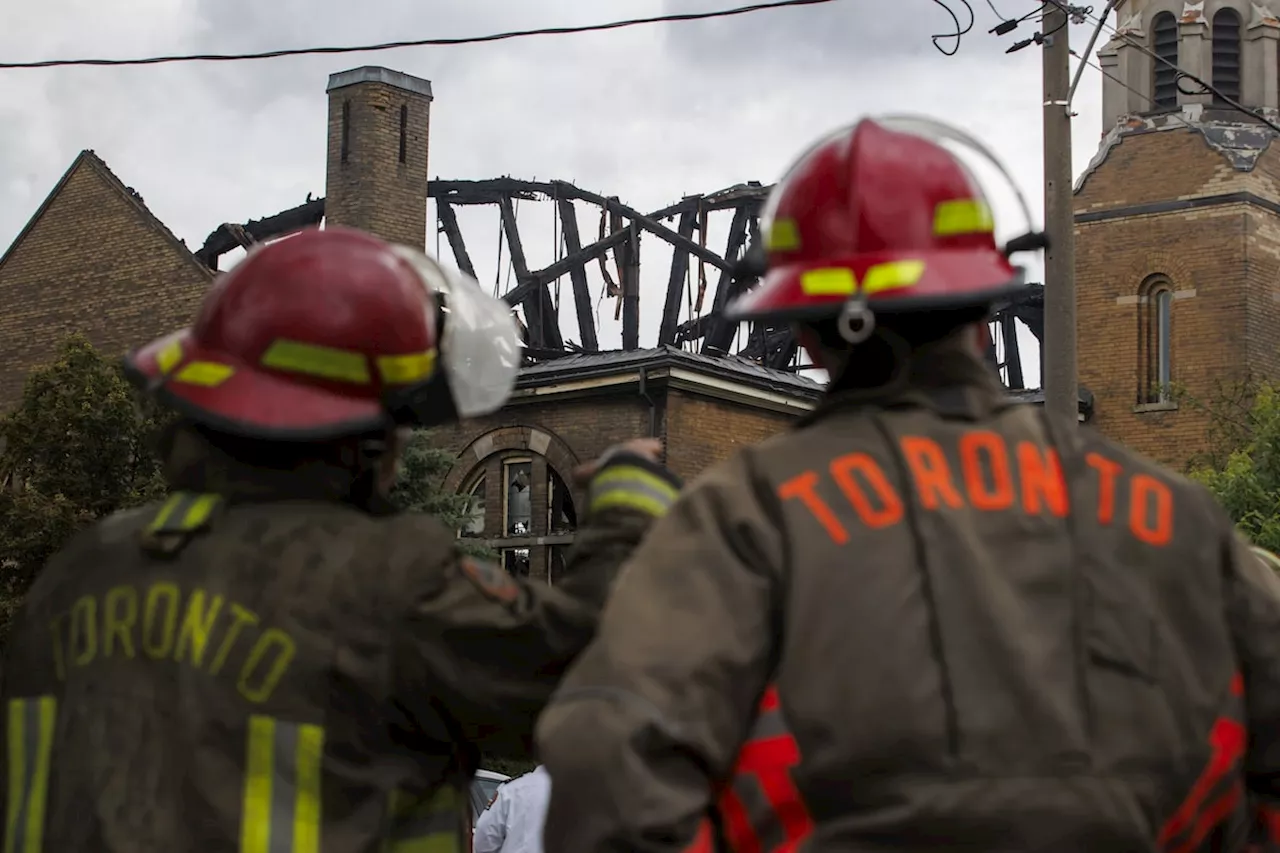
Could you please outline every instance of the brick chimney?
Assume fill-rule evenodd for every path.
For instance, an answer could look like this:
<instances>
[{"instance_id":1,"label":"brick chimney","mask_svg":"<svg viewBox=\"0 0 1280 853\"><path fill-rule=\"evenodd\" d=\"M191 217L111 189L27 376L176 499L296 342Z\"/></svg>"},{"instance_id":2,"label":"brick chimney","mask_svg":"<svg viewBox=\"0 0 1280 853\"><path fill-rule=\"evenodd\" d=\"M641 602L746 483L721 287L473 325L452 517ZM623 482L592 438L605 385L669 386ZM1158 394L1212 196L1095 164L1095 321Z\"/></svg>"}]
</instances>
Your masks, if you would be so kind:
<instances>
[{"instance_id":1,"label":"brick chimney","mask_svg":"<svg viewBox=\"0 0 1280 853\"><path fill-rule=\"evenodd\" d=\"M359 228L388 240L421 249L425 247L430 109L433 98L430 81L381 67L367 66L330 75L327 88L329 104L325 223Z\"/></svg>"}]
</instances>

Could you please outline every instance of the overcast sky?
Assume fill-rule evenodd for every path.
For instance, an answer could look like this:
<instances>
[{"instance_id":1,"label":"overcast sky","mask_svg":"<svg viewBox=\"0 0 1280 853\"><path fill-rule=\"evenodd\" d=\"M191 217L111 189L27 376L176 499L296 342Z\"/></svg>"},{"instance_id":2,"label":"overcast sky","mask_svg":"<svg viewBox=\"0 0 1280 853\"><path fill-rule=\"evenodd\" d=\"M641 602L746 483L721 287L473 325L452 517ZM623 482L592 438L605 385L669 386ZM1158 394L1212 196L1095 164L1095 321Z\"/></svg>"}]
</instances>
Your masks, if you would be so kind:
<instances>
[{"instance_id":1,"label":"overcast sky","mask_svg":"<svg viewBox=\"0 0 1280 853\"><path fill-rule=\"evenodd\" d=\"M435 92L430 159L432 176L472 180L500 176L567 179L645 210L747 180L772 182L816 136L867 113L909 111L940 116L978 135L1003 157L1037 212L1042 204L1040 55L1035 47L1007 56L1004 49L1036 29L1034 18L1003 39L986 33L999 20L983 0L973 0L978 21L952 57L937 52L929 36L954 29L949 16L931 0L842 0L829 5L769 11L736 18L467 46L231 63L197 63L124 68L0 69L0 246L7 246L81 148L93 148L193 250L222 222L260 218L324 193L327 75L364 64L379 64L432 80ZM48 0L41 4L8 4L0 14L0 55L9 60L257 50L455 36L743 5L739 0L432 0L366 0L360 8L331 0ZM506 272L499 267L496 210L471 211L462 222L481 280L504 289ZM642 346L654 343L670 253L650 237L643 247ZM1076 103L1076 173L1090 161L1100 137L1100 75L1087 68ZM555 260L554 224L549 205L523 207L520 218L532 267ZM606 302L601 309L601 346L618 346L620 328ZM1039 6L1027 0L995 0L1002 15L1018 18ZM565 337L578 339L570 301L562 313ZM1082 51L1090 29L1073 26L1073 44ZM597 223L583 208L583 229L590 240ZM727 223L719 223L710 243L717 246ZM948 0L965 20L960 0Z\"/></svg>"}]
</instances>

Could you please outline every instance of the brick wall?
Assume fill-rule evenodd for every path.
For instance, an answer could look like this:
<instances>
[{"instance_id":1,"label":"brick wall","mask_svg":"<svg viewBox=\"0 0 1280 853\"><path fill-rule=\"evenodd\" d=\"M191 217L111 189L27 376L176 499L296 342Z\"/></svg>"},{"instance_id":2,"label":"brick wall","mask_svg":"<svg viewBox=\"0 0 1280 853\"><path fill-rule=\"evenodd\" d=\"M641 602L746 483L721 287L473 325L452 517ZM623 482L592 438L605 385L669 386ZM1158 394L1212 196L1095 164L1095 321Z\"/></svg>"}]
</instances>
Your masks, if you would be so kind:
<instances>
[{"instance_id":1,"label":"brick wall","mask_svg":"<svg viewBox=\"0 0 1280 853\"><path fill-rule=\"evenodd\" d=\"M424 248L426 238L429 138L431 97L381 82L359 82L329 91L328 143L325 211L327 224L357 227L393 242ZM404 162L401 158L401 109L405 110ZM344 150L344 114L348 125Z\"/></svg>"},{"instance_id":2,"label":"brick wall","mask_svg":"<svg viewBox=\"0 0 1280 853\"><path fill-rule=\"evenodd\" d=\"M17 403L28 371L53 361L64 338L72 332L83 332L104 355L111 357L188 324L213 278L90 151L81 154L0 266L0 410Z\"/></svg>"},{"instance_id":3,"label":"brick wall","mask_svg":"<svg viewBox=\"0 0 1280 853\"><path fill-rule=\"evenodd\" d=\"M694 477L706 468L731 456L744 447L756 444L786 429L796 419L792 416L705 397L674 389L669 395L666 425L668 464L672 470L687 480Z\"/></svg>"},{"instance_id":4,"label":"brick wall","mask_svg":"<svg viewBox=\"0 0 1280 853\"><path fill-rule=\"evenodd\" d=\"M1280 217L1254 205L1239 203L1076 224L1080 380L1096 395L1095 424L1102 432L1161 462L1180 467L1205 449L1209 418L1197 403L1212 400L1220 387L1251 369L1265 375L1280 376L1280 308L1273 295L1280 270ZM1123 207L1238 192L1274 198L1280 183L1280 153L1268 150L1253 172L1237 171L1195 132L1168 131L1127 137L1088 178L1075 199L1077 213L1094 213ZM1140 312L1147 307L1138 300L1141 284L1156 273L1167 276L1177 296L1172 308L1171 357L1173 385L1184 395L1175 409L1157 410L1140 404Z\"/></svg>"}]
</instances>

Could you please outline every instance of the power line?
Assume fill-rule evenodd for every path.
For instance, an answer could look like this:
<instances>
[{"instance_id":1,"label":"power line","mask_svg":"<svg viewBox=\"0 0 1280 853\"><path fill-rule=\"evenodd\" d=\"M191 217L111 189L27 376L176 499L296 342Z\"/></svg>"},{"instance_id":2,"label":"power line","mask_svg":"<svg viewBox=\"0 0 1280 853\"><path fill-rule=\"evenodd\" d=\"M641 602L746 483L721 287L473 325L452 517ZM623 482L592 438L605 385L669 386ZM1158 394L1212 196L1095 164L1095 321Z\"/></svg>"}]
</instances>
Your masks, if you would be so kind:
<instances>
[{"instance_id":1,"label":"power line","mask_svg":"<svg viewBox=\"0 0 1280 853\"><path fill-rule=\"evenodd\" d=\"M932 43L938 50L946 56L954 56L959 50L963 36L971 31L976 22L976 16L973 9L968 0L958 0L968 13L969 21L968 25L962 25L958 16L954 10L942 0L931 0L949 14L957 28L952 33L935 34L931 36ZM949 52L939 43L941 39L955 39L954 46Z\"/></svg>"},{"instance_id":2,"label":"power line","mask_svg":"<svg viewBox=\"0 0 1280 853\"><path fill-rule=\"evenodd\" d=\"M1210 94L1225 106L1259 121L1280 134L1280 125L1271 120L1258 111L1252 110L1226 95L1216 88L1199 77L1184 70L1176 63L1152 51L1139 41L1120 31L1105 21L1092 14L1091 10L1082 14L1089 18L1113 35L1123 40L1143 53L1175 71L1178 79L1186 79L1201 87L1204 93ZM1070 15L1072 7L1067 6L1062 0L1045 0Z\"/></svg>"},{"instance_id":3,"label":"power line","mask_svg":"<svg viewBox=\"0 0 1280 853\"><path fill-rule=\"evenodd\" d=\"M469 37L419 39L358 46L330 46L275 50L255 53L170 55L127 59L83 58L17 62L0 62L0 70L82 66L134 66L194 62L232 62L309 55L375 52L411 47L450 46L486 43L534 36L575 34L613 30L642 25L695 21L729 17L782 8L826 4L837 0L770 0L751 5L699 13L680 13L586 25L510 31ZM940 0L933 0L956 18L955 14ZM958 39L967 29L952 35ZM967 6L966 0L959 0Z\"/></svg>"},{"instance_id":4,"label":"power line","mask_svg":"<svg viewBox=\"0 0 1280 853\"><path fill-rule=\"evenodd\" d=\"M1150 106L1155 107L1153 96L1134 87L1119 77L1109 72L1096 63L1072 51L1073 55L1083 64L1097 71L1104 77L1112 81L1131 93L1143 99ZM1168 117L1180 122L1189 128L1193 126L1179 113L1169 113Z\"/></svg>"}]
</instances>

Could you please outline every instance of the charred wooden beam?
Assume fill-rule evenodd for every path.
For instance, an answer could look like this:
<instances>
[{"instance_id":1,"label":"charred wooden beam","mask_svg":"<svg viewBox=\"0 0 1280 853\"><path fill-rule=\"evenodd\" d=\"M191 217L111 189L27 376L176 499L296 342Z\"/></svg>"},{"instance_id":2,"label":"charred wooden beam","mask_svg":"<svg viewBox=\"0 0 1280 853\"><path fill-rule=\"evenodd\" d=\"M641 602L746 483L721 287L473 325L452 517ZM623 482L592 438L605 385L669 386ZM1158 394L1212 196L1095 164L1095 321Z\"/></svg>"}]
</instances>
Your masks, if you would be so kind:
<instances>
[{"instance_id":1,"label":"charred wooden beam","mask_svg":"<svg viewBox=\"0 0 1280 853\"><path fill-rule=\"evenodd\" d=\"M628 238L625 230L610 235L540 270L531 273L529 281L524 281L502 296L504 300L513 305L525 299L527 295L539 287L555 280L577 268L581 268L587 263L619 245Z\"/></svg>"},{"instance_id":2,"label":"charred wooden beam","mask_svg":"<svg viewBox=\"0 0 1280 853\"><path fill-rule=\"evenodd\" d=\"M551 183L526 181L508 177L482 180L434 180L429 182L427 196L431 198L457 205L500 204L503 199L517 199L535 201L548 199L555 193L555 188Z\"/></svg>"},{"instance_id":3,"label":"charred wooden beam","mask_svg":"<svg viewBox=\"0 0 1280 853\"><path fill-rule=\"evenodd\" d=\"M721 268L721 273L717 286L710 315L715 318L703 342L702 350L704 354L722 354L727 353L732 344L735 329L737 324L724 318L724 309L728 303L733 282L732 263L740 254L746 242L751 211L747 206L740 206L735 211L734 217L730 226L725 254L726 266Z\"/></svg>"},{"instance_id":4,"label":"charred wooden beam","mask_svg":"<svg viewBox=\"0 0 1280 853\"><path fill-rule=\"evenodd\" d=\"M530 279L521 239L519 234L512 199L503 197L499 202L500 220L509 247L510 261L519 282ZM540 288L531 288L521 301L528 330L527 346L536 349L544 348L547 342L544 337L541 309Z\"/></svg>"},{"instance_id":5,"label":"charred wooden beam","mask_svg":"<svg viewBox=\"0 0 1280 853\"><path fill-rule=\"evenodd\" d=\"M1016 328L1016 318L1006 312L999 324L1002 335L1004 357L1005 379L1007 387L1016 390L1021 390L1025 388L1025 381L1020 360L1020 354Z\"/></svg>"},{"instance_id":6,"label":"charred wooden beam","mask_svg":"<svg viewBox=\"0 0 1280 853\"><path fill-rule=\"evenodd\" d=\"M677 346L704 338L713 324L713 318L705 315L687 320L678 326L676 335L675 344Z\"/></svg>"},{"instance_id":7,"label":"charred wooden beam","mask_svg":"<svg viewBox=\"0 0 1280 853\"><path fill-rule=\"evenodd\" d=\"M438 200L436 205L440 228L444 233L449 244L458 269L472 278L476 278L475 270L464 241L453 206L447 202Z\"/></svg>"},{"instance_id":8,"label":"charred wooden beam","mask_svg":"<svg viewBox=\"0 0 1280 853\"><path fill-rule=\"evenodd\" d=\"M611 212L615 212L641 226L641 227L675 246L683 249L723 270L730 267L729 262L691 240L682 237L656 220L612 198L607 198L571 185L557 182L561 192L597 205Z\"/></svg>"},{"instance_id":9,"label":"charred wooden beam","mask_svg":"<svg viewBox=\"0 0 1280 853\"><path fill-rule=\"evenodd\" d=\"M663 315L659 331L658 342L659 347L675 343L677 326L684 294L690 259L690 253L678 247L673 247L673 255ZM677 233L690 242L697 223L697 208L693 207L681 213Z\"/></svg>"},{"instance_id":10,"label":"charred wooden beam","mask_svg":"<svg viewBox=\"0 0 1280 853\"><path fill-rule=\"evenodd\" d=\"M575 307L582 347L585 352L598 352L599 346L594 321L593 308L584 262L569 269L573 291ZM575 206L571 199L558 199L557 202L565 251L568 256L572 257L582 252L581 240Z\"/></svg>"},{"instance_id":11,"label":"charred wooden beam","mask_svg":"<svg viewBox=\"0 0 1280 853\"><path fill-rule=\"evenodd\" d=\"M622 310L622 342L624 351L633 351L639 349L640 256L640 230L636 223L631 223L625 230L629 238L617 248L621 268Z\"/></svg>"},{"instance_id":12,"label":"charred wooden beam","mask_svg":"<svg viewBox=\"0 0 1280 853\"><path fill-rule=\"evenodd\" d=\"M765 366L774 369L785 369L795 359L798 349L798 343L791 328L780 329L781 337L772 347L765 361Z\"/></svg>"},{"instance_id":13,"label":"charred wooden beam","mask_svg":"<svg viewBox=\"0 0 1280 853\"><path fill-rule=\"evenodd\" d=\"M758 209L767 198L774 186L762 186L759 182L751 181L708 194L703 197L703 208L710 210L721 210L740 206L744 204Z\"/></svg>"},{"instance_id":14,"label":"charred wooden beam","mask_svg":"<svg viewBox=\"0 0 1280 853\"><path fill-rule=\"evenodd\" d=\"M194 255L207 268L216 270L218 258L242 245L243 237L237 234L235 229L240 228L255 242L267 240L310 226L318 225L324 217L324 199L309 199L304 204L258 220L251 220L239 227L230 223L221 225L211 233Z\"/></svg>"}]
</instances>

